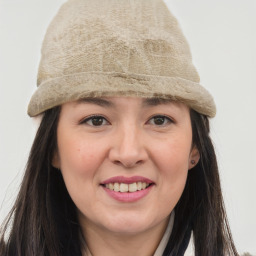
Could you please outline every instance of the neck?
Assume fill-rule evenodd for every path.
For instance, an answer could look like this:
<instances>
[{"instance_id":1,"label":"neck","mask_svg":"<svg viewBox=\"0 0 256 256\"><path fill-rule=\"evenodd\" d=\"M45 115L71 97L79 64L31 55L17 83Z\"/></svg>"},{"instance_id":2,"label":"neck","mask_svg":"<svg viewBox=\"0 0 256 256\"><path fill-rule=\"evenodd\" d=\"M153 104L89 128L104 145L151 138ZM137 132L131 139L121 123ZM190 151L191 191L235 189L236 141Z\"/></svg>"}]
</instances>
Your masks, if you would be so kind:
<instances>
[{"instance_id":1,"label":"neck","mask_svg":"<svg viewBox=\"0 0 256 256\"><path fill-rule=\"evenodd\" d=\"M121 255L126 256L135 255L152 256L156 250L163 236L169 221L169 216L156 226L144 231L140 233L123 234L110 232L106 230L101 229L95 225L87 223L86 227L82 228L83 237L87 238L86 240L87 253L89 249L91 255L96 256L102 256L100 255L109 256L114 256ZM85 251L83 255L87 255ZM86 251L86 248L83 249Z\"/></svg>"}]
</instances>

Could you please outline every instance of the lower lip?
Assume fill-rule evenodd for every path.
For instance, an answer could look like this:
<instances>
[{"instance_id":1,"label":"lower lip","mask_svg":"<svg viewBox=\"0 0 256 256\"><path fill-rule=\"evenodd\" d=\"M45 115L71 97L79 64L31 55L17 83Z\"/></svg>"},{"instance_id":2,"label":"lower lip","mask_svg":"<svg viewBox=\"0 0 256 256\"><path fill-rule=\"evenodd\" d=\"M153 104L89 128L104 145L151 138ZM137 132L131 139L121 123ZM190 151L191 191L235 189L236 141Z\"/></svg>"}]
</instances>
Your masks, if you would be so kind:
<instances>
[{"instance_id":1,"label":"lower lip","mask_svg":"<svg viewBox=\"0 0 256 256\"><path fill-rule=\"evenodd\" d=\"M153 186L153 184L145 189L139 191L133 192L117 192L109 189L103 186L104 191L111 197L116 200L122 202L134 202L139 200L145 197L151 190Z\"/></svg>"}]
</instances>

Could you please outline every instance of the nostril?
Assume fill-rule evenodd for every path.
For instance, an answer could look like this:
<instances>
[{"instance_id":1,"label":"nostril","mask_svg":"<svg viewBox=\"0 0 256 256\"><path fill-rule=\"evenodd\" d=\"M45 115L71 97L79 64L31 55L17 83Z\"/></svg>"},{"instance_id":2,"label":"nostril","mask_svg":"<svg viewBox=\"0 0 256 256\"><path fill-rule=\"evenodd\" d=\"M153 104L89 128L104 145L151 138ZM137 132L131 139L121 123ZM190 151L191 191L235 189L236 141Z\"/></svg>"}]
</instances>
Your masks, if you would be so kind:
<instances>
[{"instance_id":1,"label":"nostril","mask_svg":"<svg viewBox=\"0 0 256 256\"><path fill-rule=\"evenodd\" d=\"M117 160L116 160L115 159L114 164L121 165L123 164L119 161Z\"/></svg>"}]
</instances>

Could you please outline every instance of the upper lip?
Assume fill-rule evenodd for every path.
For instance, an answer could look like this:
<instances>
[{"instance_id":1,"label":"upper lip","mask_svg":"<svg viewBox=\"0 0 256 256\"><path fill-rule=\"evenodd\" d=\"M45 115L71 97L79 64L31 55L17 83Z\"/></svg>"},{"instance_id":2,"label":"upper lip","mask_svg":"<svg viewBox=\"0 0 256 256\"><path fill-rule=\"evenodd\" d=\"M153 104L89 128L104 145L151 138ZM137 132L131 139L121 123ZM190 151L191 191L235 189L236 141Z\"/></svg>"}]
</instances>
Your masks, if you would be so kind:
<instances>
[{"instance_id":1,"label":"upper lip","mask_svg":"<svg viewBox=\"0 0 256 256\"><path fill-rule=\"evenodd\" d=\"M102 185L112 183L120 183L131 184L137 182L144 182L149 184L154 183L153 181L145 177L141 176L123 177L125 176L114 176L116 177L112 177L106 180L105 180L101 183Z\"/></svg>"}]
</instances>

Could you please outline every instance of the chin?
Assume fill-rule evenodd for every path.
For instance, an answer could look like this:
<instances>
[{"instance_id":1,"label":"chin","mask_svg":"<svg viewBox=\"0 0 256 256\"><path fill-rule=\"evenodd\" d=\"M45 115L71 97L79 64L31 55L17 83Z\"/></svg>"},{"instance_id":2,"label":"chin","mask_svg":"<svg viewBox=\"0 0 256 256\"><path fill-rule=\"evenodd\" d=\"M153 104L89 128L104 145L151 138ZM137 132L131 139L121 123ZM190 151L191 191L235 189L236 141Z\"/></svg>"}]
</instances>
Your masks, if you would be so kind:
<instances>
[{"instance_id":1,"label":"chin","mask_svg":"<svg viewBox=\"0 0 256 256\"><path fill-rule=\"evenodd\" d=\"M152 215L150 218L146 218L145 214L135 214L127 213L121 215L110 218L105 218L105 225L102 223L105 227L105 228L114 233L120 233L129 235L130 234L134 234L143 232L149 229L157 223L154 223L154 219Z\"/></svg>"},{"instance_id":2,"label":"chin","mask_svg":"<svg viewBox=\"0 0 256 256\"><path fill-rule=\"evenodd\" d=\"M131 223L115 223L115 225L109 225L109 223L107 227L106 227L110 232L115 233L122 235L137 234L142 233L148 229L149 229L149 225L143 225L142 223L136 224L138 223L132 223L132 226Z\"/></svg>"}]
</instances>

